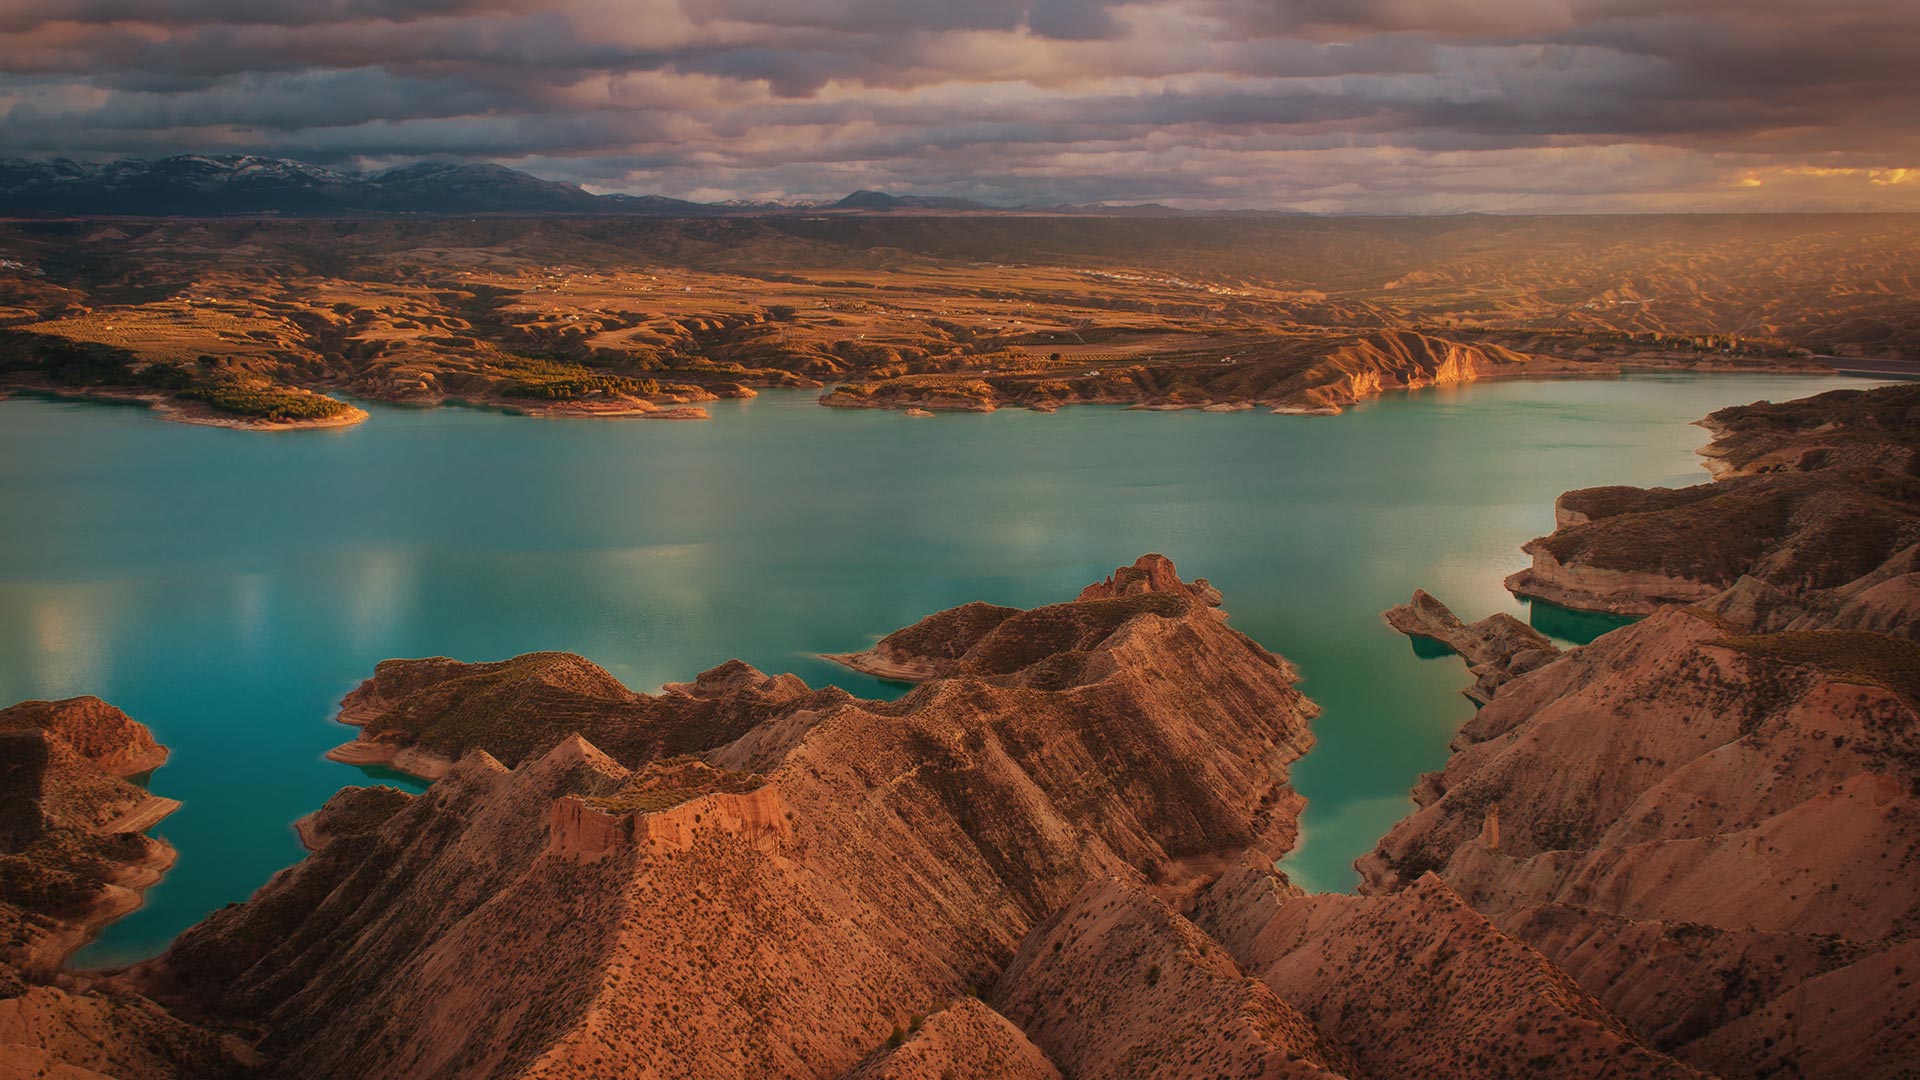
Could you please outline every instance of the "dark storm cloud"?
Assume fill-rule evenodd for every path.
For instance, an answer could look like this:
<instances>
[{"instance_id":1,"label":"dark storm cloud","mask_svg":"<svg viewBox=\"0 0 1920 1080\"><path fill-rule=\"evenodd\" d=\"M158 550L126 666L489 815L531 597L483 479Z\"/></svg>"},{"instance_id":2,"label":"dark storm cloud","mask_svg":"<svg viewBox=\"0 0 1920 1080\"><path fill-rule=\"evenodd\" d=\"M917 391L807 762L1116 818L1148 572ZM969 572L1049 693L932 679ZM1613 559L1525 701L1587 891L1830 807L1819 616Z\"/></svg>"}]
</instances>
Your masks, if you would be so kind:
<instances>
[{"instance_id":1,"label":"dark storm cloud","mask_svg":"<svg viewBox=\"0 0 1920 1080\"><path fill-rule=\"evenodd\" d=\"M81 156L247 151L374 165L428 155L494 159L603 188L703 197L836 194L856 186L885 186L1010 199L1155 199L1201 205L1297 205L1313 209L1616 208L1919 205L1920 94L1920 5L1910 0L1208 0L976 0L232 0L13 0L0 15L0 152Z\"/></svg>"}]
</instances>

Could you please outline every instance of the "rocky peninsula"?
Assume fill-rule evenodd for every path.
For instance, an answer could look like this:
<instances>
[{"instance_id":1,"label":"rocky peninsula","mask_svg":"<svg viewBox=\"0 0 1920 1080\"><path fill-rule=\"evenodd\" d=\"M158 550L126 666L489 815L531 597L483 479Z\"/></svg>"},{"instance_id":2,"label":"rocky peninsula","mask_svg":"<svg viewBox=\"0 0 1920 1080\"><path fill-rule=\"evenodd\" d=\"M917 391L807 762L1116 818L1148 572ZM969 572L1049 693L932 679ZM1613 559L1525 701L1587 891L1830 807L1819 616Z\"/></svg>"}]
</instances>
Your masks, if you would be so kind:
<instances>
[{"instance_id":1,"label":"rocky peninsula","mask_svg":"<svg viewBox=\"0 0 1920 1080\"><path fill-rule=\"evenodd\" d=\"M1584 609L1643 615L1672 604L1703 604L1736 623L1756 629L1863 628L1912 635L1920 599L1913 563L1920 540L1920 479L1914 473L1915 449L1920 443L1920 385L1907 384L1867 391L1842 390L1783 404L1759 404L1719 410L1703 422L1717 437L1702 452L1719 479L1684 489L1603 487L1567 492L1555 503L1556 531L1525 546L1534 564L1506 581L1514 593Z\"/></svg>"},{"instance_id":2,"label":"rocky peninsula","mask_svg":"<svg viewBox=\"0 0 1920 1080\"><path fill-rule=\"evenodd\" d=\"M893 662L938 669L898 702L867 701L732 663L654 695L633 694L581 659L548 653L488 666L441 660L389 662L346 703L368 742L399 742L453 762L423 795L348 788L300 826L313 853L241 904L216 913L117 985L165 1004L205 1039L247 1034L248 1067L262 1077L1040 1077L1471 1077L1518 1067L1535 1076L1699 1076L1651 1046L1537 952L1493 925L1437 876L1393 897L1308 897L1272 867L1296 839L1299 804L1286 779L1318 710L1297 691L1292 667L1228 626L1217 591L1149 555L1064 603L1029 610L956 608L890 637ZM128 1067L118 1076L181 1075Z\"/></svg>"},{"instance_id":3,"label":"rocky peninsula","mask_svg":"<svg viewBox=\"0 0 1920 1080\"><path fill-rule=\"evenodd\" d=\"M1562 551L1558 593L1602 609L1651 613L1582 647L1543 657L1527 641L1473 633L1424 593L1388 617L1402 630L1450 639L1480 674L1507 671L1454 741L1452 758L1413 790L1417 808L1360 861L1368 895L1400 896L1440 879L1500 930L1532 946L1607 1007L1641 1041L1717 1076L1908 1076L1920 1044L1909 1018L1920 1004L1911 966L1920 955L1920 677L1920 644L1916 643L1912 465L1920 387L1904 386L1723 410L1709 419L1718 481L1687 490L1590 489L1561 497L1556 534L1533 544L1537 567L1515 583L1537 596L1542 556Z\"/></svg>"}]
</instances>

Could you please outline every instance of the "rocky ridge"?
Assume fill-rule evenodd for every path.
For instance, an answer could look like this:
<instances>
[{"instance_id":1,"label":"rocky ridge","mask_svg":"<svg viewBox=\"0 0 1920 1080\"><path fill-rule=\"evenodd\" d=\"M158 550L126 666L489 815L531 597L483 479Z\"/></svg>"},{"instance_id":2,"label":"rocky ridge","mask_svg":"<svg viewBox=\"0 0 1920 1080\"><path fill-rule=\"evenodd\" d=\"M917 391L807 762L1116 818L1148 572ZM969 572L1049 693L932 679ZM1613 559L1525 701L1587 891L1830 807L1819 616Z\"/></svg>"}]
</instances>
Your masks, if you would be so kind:
<instances>
[{"instance_id":1,"label":"rocky ridge","mask_svg":"<svg viewBox=\"0 0 1920 1080\"><path fill-rule=\"evenodd\" d=\"M898 702L865 701L731 663L657 695L636 695L581 659L546 653L488 666L437 660L391 662L346 700L342 714L372 736L452 761L423 795L349 788L299 825L313 853L242 904L216 913L130 979L185 1014L258 1032L269 1077L842 1076L918 1080L952 1077L1374 1077L1399 1074L1684 1077L1696 1074L1647 1046L1537 953L1487 923L1436 880L1403 899L1306 898L1271 867L1295 839L1299 801L1285 781L1317 710L1295 690L1292 667L1227 627L1217 591L1149 555L1064 603L1026 611L963 606L891 635L890 661L926 676ZM1321 906L1342 908L1335 936L1287 934L1286 922ZM1471 949L1455 950L1456 926L1471 927Z\"/></svg>"},{"instance_id":2,"label":"rocky ridge","mask_svg":"<svg viewBox=\"0 0 1920 1080\"><path fill-rule=\"evenodd\" d=\"M1797 402L1753 405L1718 411L1705 422L1717 439L1702 451L1720 479L1685 489L1602 487L1567 492L1556 503L1556 530L1526 545L1534 565L1508 578L1508 589L1575 608L1643 615L1668 604L1711 604L1716 613L1757 630L1861 627L1910 634L1920 607L1920 582L1912 565L1920 544L1920 477L1915 474L1914 446L1920 442L1920 386L1910 384L1865 391L1835 391Z\"/></svg>"},{"instance_id":3,"label":"rocky ridge","mask_svg":"<svg viewBox=\"0 0 1920 1080\"><path fill-rule=\"evenodd\" d=\"M173 849L143 832L178 806L125 780L156 767L167 755L145 727L96 697L27 702L0 711L0 1078L113 1076L219 1080L247 1072L254 1057L243 1043L174 1017L107 977L61 971L62 962L105 924L139 904L141 895L174 861Z\"/></svg>"},{"instance_id":4,"label":"rocky ridge","mask_svg":"<svg viewBox=\"0 0 1920 1080\"><path fill-rule=\"evenodd\" d=\"M1920 676L1911 545L1904 535L1916 389L1900 387L1722 411L1713 420L1721 480L1685 491L1594 489L1562 497L1556 538L1574 537L1580 550L1630 551L1629 537L1667 529L1647 563L1719 567L1713 574L1605 578L1583 563L1579 583L1587 606L1652 607L1651 615L1505 681L1455 737L1452 758L1413 790L1417 808L1360 861L1366 894L1391 898L1440 880L1505 933L1534 946L1650 1045L1721 1077L1913 1076L1920 983L1910 974L1920 936ZM1773 499L1820 508L1805 514L1746 520L1703 505ZM1394 625L1412 633L1449 622L1433 613L1412 620L1403 612ZM1749 521L1737 551L1711 523ZM1820 516L1877 497L1876 516Z\"/></svg>"},{"instance_id":5,"label":"rocky ridge","mask_svg":"<svg viewBox=\"0 0 1920 1080\"><path fill-rule=\"evenodd\" d=\"M140 976L163 999L270 1032L262 1044L288 1076L840 1075L867 1060L895 1027L995 981L1029 931L1092 881L1117 878L1161 896L1185 896L1247 849L1279 853L1292 839L1294 801L1284 768L1306 748L1312 706L1292 688L1293 672L1180 588L1072 603L1050 617L1078 630L997 653L991 673L940 677L896 702L863 701L730 665L655 698L619 692L574 665L560 681L549 658L477 672L444 661L384 670L347 706L369 726L434 712L458 715L482 693L494 723L463 727L468 747L426 794L364 807L362 795L336 800L303 830L325 842L246 905L214 914ZM517 729L556 710L621 749L606 754L576 733L546 742ZM943 1040L986 1038L996 1026L947 1017ZM897 1070L911 1041L885 1055ZM742 730L725 719L760 710ZM487 746L517 758L510 769Z\"/></svg>"}]
</instances>

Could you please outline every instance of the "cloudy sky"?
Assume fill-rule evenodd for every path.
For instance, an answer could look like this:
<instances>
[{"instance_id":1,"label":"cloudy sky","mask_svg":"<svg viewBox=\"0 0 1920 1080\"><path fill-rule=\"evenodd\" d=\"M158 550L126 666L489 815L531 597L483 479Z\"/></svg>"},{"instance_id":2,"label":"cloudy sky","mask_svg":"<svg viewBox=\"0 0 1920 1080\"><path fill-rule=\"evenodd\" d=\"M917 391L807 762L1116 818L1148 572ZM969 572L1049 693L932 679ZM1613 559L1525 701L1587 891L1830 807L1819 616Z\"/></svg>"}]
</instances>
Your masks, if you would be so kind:
<instances>
[{"instance_id":1,"label":"cloudy sky","mask_svg":"<svg viewBox=\"0 0 1920 1080\"><path fill-rule=\"evenodd\" d=\"M1920 209L1920 0L768 0L7 0L0 4L0 156L110 157L247 151L367 168L421 158L491 160L603 191L653 192L698 199L837 196L857 187L961 195L993 201L1161 201L1188 207L1286 207L1319 211Z\"/></svg>"}]
</instances>

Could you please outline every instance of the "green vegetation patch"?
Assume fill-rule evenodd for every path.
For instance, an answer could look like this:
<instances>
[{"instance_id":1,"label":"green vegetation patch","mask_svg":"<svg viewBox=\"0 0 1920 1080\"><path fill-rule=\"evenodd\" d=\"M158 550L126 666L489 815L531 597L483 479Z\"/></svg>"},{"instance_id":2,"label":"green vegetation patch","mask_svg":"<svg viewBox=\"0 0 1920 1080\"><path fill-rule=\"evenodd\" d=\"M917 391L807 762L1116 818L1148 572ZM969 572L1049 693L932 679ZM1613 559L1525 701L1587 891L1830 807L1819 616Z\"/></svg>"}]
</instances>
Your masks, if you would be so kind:
<instances>
[{"instance_id":1,"label":"green vegetation patch","mask_svg":"<svg viewBox=\"0 0 1920 1080\"><path fill-rule=\"evenodd\" d=\"M340 416L349 412L351 407L330 397L302 390L263 383L220 382L185 388L177 395L180 399L203 402L217 411L238 416L275 421L321 420Z\"/></svg>"},{"instance_id":2,"label":"green vegetation patch","mask_svg":"<svg viewBox=\"0 0 1920 1080\"><path fill-rule=\"evenodd\" d=\"M189 371L172 364L142 361L126 350L100 344L76 342L45 335L10 334L0 349L0 373L37 374L62 387L85 388L179 389L193 382Z\"/></svg>"},{"instance_id":3,"label":"green vegetation patch","mask_svg":"<svg viewBox=\"0 0 1920 1080\"><path fill-rule=\"evenodd\" d=\"M590 396L613 394L641 396L661 393L660 385L655 379L608 374L578 363L543 359L521 358L506 367L508 379L501 392L506 397L566 400Z\"/></svg>"}]
</instances>

